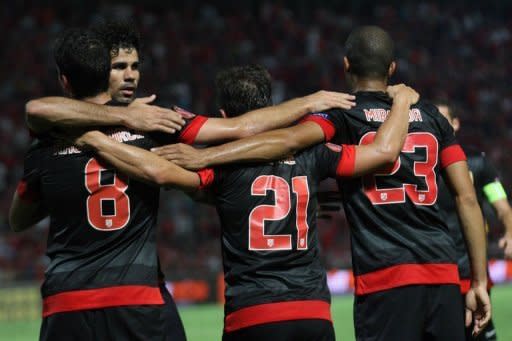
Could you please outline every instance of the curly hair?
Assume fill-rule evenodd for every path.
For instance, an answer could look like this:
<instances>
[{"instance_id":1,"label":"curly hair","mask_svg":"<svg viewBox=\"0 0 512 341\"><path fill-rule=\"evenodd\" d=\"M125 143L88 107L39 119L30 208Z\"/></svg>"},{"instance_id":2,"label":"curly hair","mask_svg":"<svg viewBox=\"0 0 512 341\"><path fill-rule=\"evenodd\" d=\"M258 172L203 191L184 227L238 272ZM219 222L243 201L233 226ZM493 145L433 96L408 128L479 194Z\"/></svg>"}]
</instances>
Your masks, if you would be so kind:
<instances>
[{"instance_id":1,"label":"curly hair","mask_svg":"<svg viewBox=\"0 0 512 341\"><path fill-rule=\"evenodd\" d=\"M271 76L265 68L259 65L244 66L232 67L222 71L217 74L215 84L216 86L217 100L219 107L224 109L229 117L237 116L247 112L253 110L268 106L272 104L271 87Z\"/></svg>"},{"instance_id":2,"label":"curly hair","mask_svg":"<svg viewBox=\"0 0 512 341\"><path fill-rule=\"evenodd\" d=\"M110 68L110 58L108 50L104 43L89 31L81 28L74 28L63 31L56 40L54 46L54 58L60 75L65 75L71 87L74 97L81 98L94 96L107 90L109 82Z\"/></svg>"},{"instance_id":3,"label":"curly hair","mask_svg":"<svg viewBox=\"0 0 512 341\"><path fill-rule=\"evenodd\" d=\"M97 35L99 39L101 39L110 51L111 57L116 57L119 53L119 49L126 49L130 50L135 49L138 53L140 49L140 36L138 31L137 31L133 22L126 20L119 20L115 21L103 21L91 27L92 32Z\"/></svg>"}]
</instances>

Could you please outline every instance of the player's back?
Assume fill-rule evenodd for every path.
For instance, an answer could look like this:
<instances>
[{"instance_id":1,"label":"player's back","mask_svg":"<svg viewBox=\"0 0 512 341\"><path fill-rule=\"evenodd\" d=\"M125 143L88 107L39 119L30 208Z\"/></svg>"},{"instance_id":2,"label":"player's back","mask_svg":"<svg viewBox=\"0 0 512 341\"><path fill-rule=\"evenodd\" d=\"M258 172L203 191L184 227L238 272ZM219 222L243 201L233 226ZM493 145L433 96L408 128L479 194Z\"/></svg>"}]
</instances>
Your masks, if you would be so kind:
<instances>
[{"instance_id":1,"label":"player's back","mask_svg":"<svg viewBox=\"0 0 512 341\"><path fill-rule=\"evenodd\" d=\"M449 236L447 227L441 218L438 202L438 182L442 168L465 158L454 138L453 131L447 120L433 106L423 100L411 107L409 118L410 126L404 146L397 162L391 166L361 178L344 180L340 185L347 217L352 228L352 250L357 294L364 294L410 284L458 284L458 278L453 241ZM333 111L328 115L336 128L335 143L367 144L373 141L376 131L388 115L392 103L386 94L381 92L357 92L356 107L344 112Z\"/></svg>"},{"instance_id":2,"label":"player's back","mask_svg":"<svg viewBox=\"0 0 512 341\"><path fill-rule=\"evenodd\" d=\"M319 182L330 175L334 177L340 154L323 145L305 151L289 159L267 164L247 165L232 165L215 169L209 181L215 200L222 227L222 247L226 287L225 294L226 331L237 328L238 312L247 311L243 308L265 305L274 312L281 310L291 320L301 314L313 318L330 319L329 307L330 297L326 281L326 274L319 256L319 244L316 226L316 213L317 209L316 194ZM273 313L260 310L253 312L260 315L258 319L270 322L279 317ZM287 303L293 304L300 301L301 307L291 308Z\"/></svg>"},{"instance_id":3,"label":"player's back","mask_svg":"<svg viewBox=\"0 0 512 341\"><path fill-rule=\"evenodd\" d=\"M44 303L43 316L63 311L97 308L111 306L163 303L158 286L158 271L155 230L159 196L159 188L130 179L106 165L90 152L80 150L69 144L63 144L51 139L47 139L40 142L29 151L26 162L35 164L33 174L28 176L29 181L38 181L40 198L45 204L50 216L50 226L47 253L50 259L42 289ZM104 131L118 141L148 149L155 146L155 141L140 133L121 128L113 128Z\"/></svg>"}]
</instances>

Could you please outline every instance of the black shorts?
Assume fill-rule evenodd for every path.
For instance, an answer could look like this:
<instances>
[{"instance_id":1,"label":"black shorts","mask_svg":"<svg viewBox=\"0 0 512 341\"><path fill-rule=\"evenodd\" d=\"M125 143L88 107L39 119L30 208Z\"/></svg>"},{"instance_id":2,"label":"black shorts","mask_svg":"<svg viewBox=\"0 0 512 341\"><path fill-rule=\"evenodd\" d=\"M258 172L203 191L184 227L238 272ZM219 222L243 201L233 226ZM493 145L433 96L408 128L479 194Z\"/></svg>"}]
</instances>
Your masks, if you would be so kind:
<instances>
[{"instance_id":1,"label":"black shorts","mask_svg":"<svg viewBox=\"0 0 512 341\"><path fill-rule=\"evenodd\" d=\"M58 313L43 318L40 334L40 340L46 341L86 341L121 340L166 340L166 335L164 322L163 305L159 306L131 306Z\"/></svg>"},{"instance_id":2,"label":"black shorts","mask_svg":"<svg viewBox=\"0 0 512 341\"><path fill-rule=\"evenodd\" d=\"M185 331L175 303L173 298L166 288L164 283L160 285L160 290L165 303L165 304L162 310L164 323L165 341L186 341Z\"/></svg>"},{"instance_id":3,"label":"black shorts","mask_svg":"<svg viewBox=\"0 0 512 341\"><path fill-rule=\"evenodd\" d=\"M463 308L459 285L413 285L360 296L356 296L354 304L354 322L357 341L372 340L435 340L452 341L465 340Z\"/></svg>"},{"instance_id":4,"label":"black shorts","mask_svg":"<svg viewBox=\"0 0 512 341\"><path fill-rule=\"evenodd\" d=\"M331 322L327 320L315 319L309 320L299 320L276 322L263 324L240 329L229 333L224 333L222 341L255 341L268 340L291 341L335 341L335 336L333 326Z\"/></svg>"}]
</instances>

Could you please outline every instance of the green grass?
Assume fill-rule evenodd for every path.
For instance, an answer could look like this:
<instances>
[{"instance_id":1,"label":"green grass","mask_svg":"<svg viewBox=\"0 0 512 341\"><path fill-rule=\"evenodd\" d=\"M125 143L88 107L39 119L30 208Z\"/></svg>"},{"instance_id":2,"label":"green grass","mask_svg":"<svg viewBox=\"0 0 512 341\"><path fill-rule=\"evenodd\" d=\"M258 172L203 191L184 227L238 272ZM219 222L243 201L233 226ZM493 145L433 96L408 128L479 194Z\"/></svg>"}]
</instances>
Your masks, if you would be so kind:
<instances>
[{"instance_id":1,"label":"green grass","mask_svg":"<svg viewBox=\"0 0 512 341\"><path fill-rule=\"evenodd\" d=\"M223 311L221 305L203 305L199 306L188 306L179 308L184 323L189 341L220 340L222 328ZM494 320L499 338L501 340L512 340L512 290L512 286L499 286L493 289L492 295ZM346 296L333 298L332 310L337 339L345 341L354 340L354 336L352 322L352 296ZM0 322L0 340L12 340L16 341L37 340L39 328L39 321L29 321L25 322Z\"/></svg>"}]
</instances>

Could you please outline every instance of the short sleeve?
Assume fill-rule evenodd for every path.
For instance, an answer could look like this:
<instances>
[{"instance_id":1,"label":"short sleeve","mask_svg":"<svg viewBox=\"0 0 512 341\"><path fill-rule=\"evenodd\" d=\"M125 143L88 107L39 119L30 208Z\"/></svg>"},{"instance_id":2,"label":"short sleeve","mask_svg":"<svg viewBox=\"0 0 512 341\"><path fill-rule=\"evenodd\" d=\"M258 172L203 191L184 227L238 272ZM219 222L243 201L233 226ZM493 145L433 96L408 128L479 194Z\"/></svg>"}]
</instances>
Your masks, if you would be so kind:
<instances>
[{"instance_id":1,"label":"short sleeve","mask_svg":"<svg viewBox=\"0 0 512 341\"><path fill-rule=\"evenodd\" d=\"M302 119L299 123L314 122L320 126L324 133L325 141L327 142L331 141L336 134L343 130L345 123L343 119L343 113L338 110L331 110L326 112L319 112L308 115Z\"/></svg>"},{"instance_id":2,"label":"short sleeve","mask_svg":"<svg viewBox=\"0 0 512 341\"><path fill-rule=\"evenodd\" d=\"M449 123L447 119L445 118L438 112L438 121L440 128L440 138L439 142L440 158L440 164L442 169L443 169L454 163L467 160L466 156L463 150L456 139L454 131L452 127Z\"/></svg>"},{"instance_id":3,"label":"short sleeve","mask_svg":"<svg viewBox=\"0 0 512 341\"><path fill-rule=\"evenodd\" d=\"M38 143L34 143L31 147L25 154L24 163L23 175L17 187L17 193L20 199L31 202L39 200L41 196L41 189L40 187L42 170L41 163L42 154L43 148Z\"/></svg>"},{"instance_id":4,"label":"short sleeve","mask_svg":"<svg viewBox=\"0 0 512 341\"><path fill-rule=\"evenodd\" d=\"M196 115L193 119L187 120L186 124L182 129L178 139L180 143L181 142L187 144L193 144L201 128L206 122L208 119L206 116Z\"/></svg>"},{"instance_id":5,"label":"short sleeve","mask_svg":"<svg viewBox=\"0 0 512 341\"><path fill-rule=\"evenodd\" d=\"M325 143L327 144L317 146L314 151L315 155L317 171L320 177L320 180L330 177L336 178L337 177L349 177L353 175L355 164L355 145L338 145L330 143Z\"/></svg>"},{"instance_id":6,"label":"short sleeve","mask_svg":"<svg viewBox=\"0 0 512 341\"><path fill-rule=\"evenodd\" d=\"M489 161L485 155L485 153L482 153L481 157L482 161L482 166L481 181L483 185L487 185L487 184L499 181L498 173L497 173L496 169L493 164Z\"/></svg>"},{"instance_id":7,"label":"short sleeve","mask_svg":"<svg viewBox=\"0 0 512 341\"><path fill-rule=\"evenodd\" d=\"M482 153L481 158L482 162L481 166L482 166L479 182L482 187L482 190L486 198L491 204L499 200L507 199L507 195L505 190L499 179L497 172L495 168L490 161L486 158L484 153Z\"/></svg>"},{"instance_id":8,"label":"short sleeve","mask_svg":"<svg viewBox=\"0 0 512 341\"><path fill-rule=\"evenodd\" d=\"M208 119L207 117L198 115L193 118L185 120L186 122L181 131L171 134L165 132L159 131L154 131L147 134L159 145L164 145L177 143L179 142L192 145L195 141L195 139L201 128Z\"/></svg>"},{"instance_id":9,"label":"short sleeve","mask_svg":"<svg viewBox=\"0 0 512 341\"><path fill-rule=\"evenodd\" d=\"M199 189L203 190L207 189L208 190L212 190L218 187L221 183L223 179L223 175L222 168L221 167L217 168L206 168L198 171L197 173L200 178L200 184Z\"/></svg>"}]
</instances>

